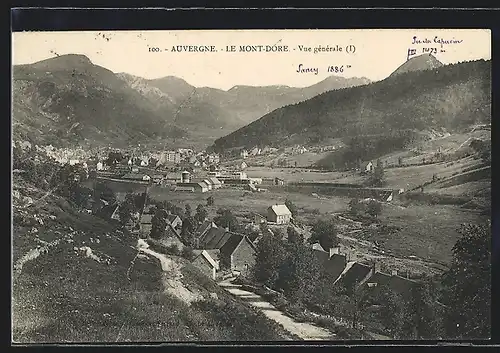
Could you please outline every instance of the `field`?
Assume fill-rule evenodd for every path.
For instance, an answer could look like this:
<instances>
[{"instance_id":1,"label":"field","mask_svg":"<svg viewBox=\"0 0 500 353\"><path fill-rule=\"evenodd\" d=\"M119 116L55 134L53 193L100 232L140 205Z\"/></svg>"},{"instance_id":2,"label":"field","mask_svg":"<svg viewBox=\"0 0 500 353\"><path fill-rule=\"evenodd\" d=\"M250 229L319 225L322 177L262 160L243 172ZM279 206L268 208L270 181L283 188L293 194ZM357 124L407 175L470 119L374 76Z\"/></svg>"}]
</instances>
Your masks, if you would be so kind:
<instances>
[{"instance_id":1,"label":"field","mask_svg":"<svg viewBox=\"0 0 500 353\"><path fill-rule=\"evenodd\" d=\"M386 183L385 187L396 189L402 188L408 190L417 187L426 182L432 181L434 173L439 178L447 178L459 173L464 169L471 168L480 164L481 162L471 157L467 157L453 162L446 162L424 165L403 167L399 168L386 168L384 172L384 178ZM350 175L350 176L336 180L337 182L346 183L362 183L365 177L358 175L354 176Z\"/></svg>"},{"instance_id":2,"label":"field","mask_svg":"<svg viewBox=\"0 0 500 353\"><path fill-rule=\"evenodd\" d=\"M253 213L258 213L265 214L268 207L276 203L283 203L286 199L290 199L298 208L303 217L307 217L307 215L330 214L335 212L339 212L346 209L349 199L337 197L320 198L310 195L295 193L266 192L254 193L240 189L230 188L222 188L216 191L201 193L190 193L174 192L161 188L152 188L150 194L151 198L158 200L167 200L182 207L186 204L190 204L191 208L195 210L198 204L204 205L209 213L209 217L215 215L218 208L226 208L231 210L235 214L239 216L247 215ZM206 206L206 200L211 194L214 198L215 204L210 207Z\"/></svg>"},{"instance_id":3,"label":"field","mask_svg":"<svg viewBox=\"0 0 500 353\"><path fill-rule=\"evenodd\" d=\"M455 206L441 205L412 205L406 208L402 208L391 206L385 206L382 214L380 218L382 222L398 227L400 229L397 233L384 235L380 240L383 244L384 248L402 256L413 256L442 264L447 264L451 259L451 250L456 241L460 236L457 230L462 223L476 223L487 219L476 212L460 208Z\"/></svg>"},{"instance_id":4,"label":"field","mask_svg":"<svg viewBox=\"0 0 500 353\"><path fill-rule=\"evenodd\" d=\"M385 204L380 219L384 224L399 227L398 231L393 234L379 234L377 239L365 239L371 241L377 240L381 244L383 249L387 250L396 256L404 257L415 256L424 260L444 265L448 264L451 258L451 249L459 236L457 230L461 223L468 222L475 223L484 219L478 212L461 208L457 206L420 204L416 203L404 207L394 204ZM160 200L167 200L182 207L189 203L193 211L198 204L203 204L209 212L209 217L215 216L217 209L221 207L229 209L238 216L248 218L252 212L264 213L270 205L290 199L298 207L299 219L307 223L311 223L319 217L325 216L346 211L350 198L316 196L298 193L284 193L274 192L252 193L242 190L228 188L208 193L176 193L167 191L163 189L152 189L150 197ZM206 206L206 198L212 194L215 200L215 205L210 207Z\"/></svg>"}]
</instances>

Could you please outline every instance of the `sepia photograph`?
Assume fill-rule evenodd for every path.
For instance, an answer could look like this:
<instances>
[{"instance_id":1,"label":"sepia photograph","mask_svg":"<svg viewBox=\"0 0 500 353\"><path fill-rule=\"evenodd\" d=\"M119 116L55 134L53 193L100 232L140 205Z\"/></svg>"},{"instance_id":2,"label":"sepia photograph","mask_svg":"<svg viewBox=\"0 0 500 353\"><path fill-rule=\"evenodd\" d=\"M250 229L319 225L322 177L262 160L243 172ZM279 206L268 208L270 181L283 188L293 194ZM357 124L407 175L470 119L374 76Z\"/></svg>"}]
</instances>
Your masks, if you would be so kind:
<instances>
[{"instance_id":1,"label":"sepia photograph","mask_svg":"<svg viewBox=\"0 0 500 353\"><path fill-rule=\"evenodd\" d=\"M491 336L491 31L487 29L389 29L285 30L18 31L12 33L11 187L12 343L131 343L324 341L487 340Z\"/></svg>"}]
</instances>

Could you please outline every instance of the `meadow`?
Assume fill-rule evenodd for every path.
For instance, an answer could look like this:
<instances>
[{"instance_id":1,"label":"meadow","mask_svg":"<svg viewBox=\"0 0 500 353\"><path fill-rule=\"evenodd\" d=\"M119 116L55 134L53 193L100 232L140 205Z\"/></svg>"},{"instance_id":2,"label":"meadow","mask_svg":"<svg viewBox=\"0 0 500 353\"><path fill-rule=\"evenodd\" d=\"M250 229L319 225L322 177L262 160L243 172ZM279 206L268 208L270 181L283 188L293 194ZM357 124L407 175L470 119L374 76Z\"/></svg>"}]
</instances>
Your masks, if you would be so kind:
<instances>
[{"instance_id":1,"label":"meadow","mask_svg":"<svg viewBox=\"0 0 500 353\"><path fill-rule=\"evenodd\" d=\"M462 223L478 223L486 220L486 216L480 214L479 212L449 205L425 205L413 204L403 208L385 205L379 219L384 223L398 228L398 232L379 235L378 241L383 244L383 248L401 256L414 256L441 264L448 264L451 259L451 250L460 235L457 231Z\"/></svg>"}]
</instances>

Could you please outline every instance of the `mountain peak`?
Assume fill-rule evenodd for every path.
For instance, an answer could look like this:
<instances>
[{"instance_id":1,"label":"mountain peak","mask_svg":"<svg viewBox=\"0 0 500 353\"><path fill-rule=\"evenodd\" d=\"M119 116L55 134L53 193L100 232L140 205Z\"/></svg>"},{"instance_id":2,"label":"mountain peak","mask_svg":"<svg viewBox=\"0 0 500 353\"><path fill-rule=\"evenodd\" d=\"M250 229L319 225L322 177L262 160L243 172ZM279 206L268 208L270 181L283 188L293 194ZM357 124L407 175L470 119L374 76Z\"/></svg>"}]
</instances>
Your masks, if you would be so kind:
<instances>
[{"instance_id":1,"label":"mountain peak","mask_svg":"<svg viewBox=\"0 0 500 353\"><path fill-rule=\"evenodd\" d=\"M84 67L93 66L93 64L87 56L79 54L67 54L63 55L60 55L31 64L32 67L37 69L52 70L71 69Z\"/></svg>"},{"instance_id":2,"label":"mountain peak","mask_svg":"<svg viewBox=\"0 0 500 353\"><path fill-rule=\"evenodd\" d=\"M437 68L443 66L443 64L431 54L421 54L423 55L416 56L408 60L396 69L390 76L402 74L407 72L416 71L420 71L432 69Z\"/></svg>"}]
</instances>

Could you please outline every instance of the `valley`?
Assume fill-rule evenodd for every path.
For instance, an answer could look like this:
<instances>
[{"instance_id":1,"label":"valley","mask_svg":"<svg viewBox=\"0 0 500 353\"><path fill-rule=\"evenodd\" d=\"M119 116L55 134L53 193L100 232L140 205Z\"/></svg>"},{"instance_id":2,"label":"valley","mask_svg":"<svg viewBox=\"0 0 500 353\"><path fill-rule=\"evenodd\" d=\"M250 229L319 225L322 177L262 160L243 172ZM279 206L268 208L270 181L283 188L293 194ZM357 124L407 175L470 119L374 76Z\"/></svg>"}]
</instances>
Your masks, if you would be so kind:
<instances>
[{"instance_id":1,"label":"valley","mask_svg":"<svg viewBox=\"0 0 500 353\"><path fill-rule=\"evenodd\" d=\"M445 65L430 54L410 58L382 81L332 76L309 87L235 85L227 91L208 87L196 87L175 76L147 79L95 65L84 55L69 54L13 68L12 198L13 210L13 341L18 342L133 342L351 340L371 338L394 339L458 337L456 322L469 323L456 313L470 307L485 316L473 301L460 303L453 291L471 283L486 303L491 207L491 61L482 59Z\"/></svg>"}]
</instances>

